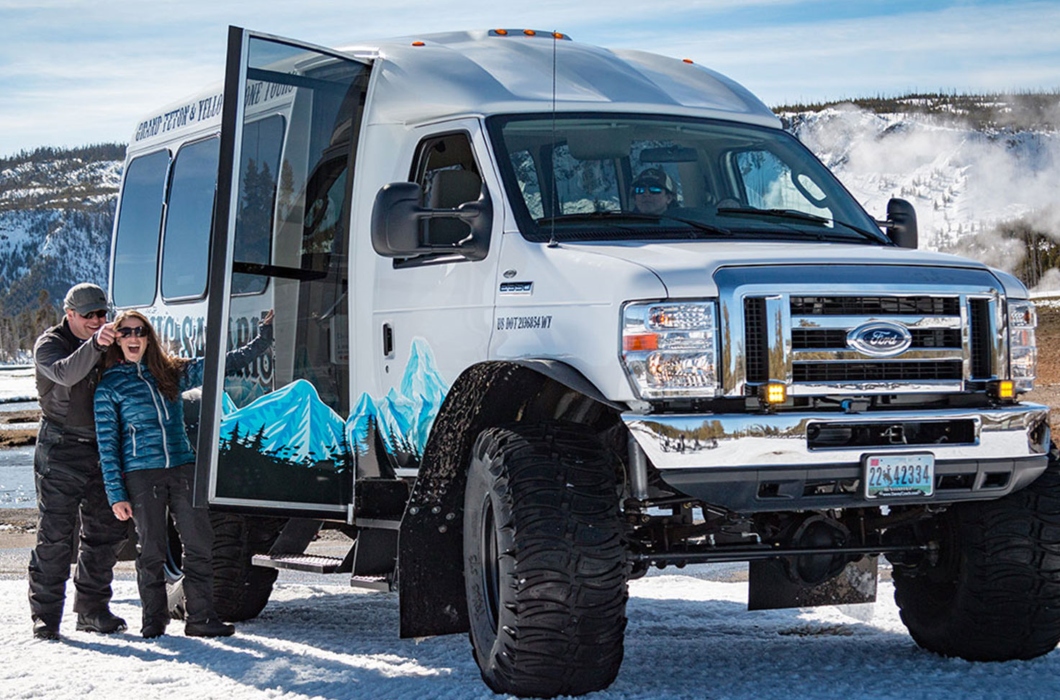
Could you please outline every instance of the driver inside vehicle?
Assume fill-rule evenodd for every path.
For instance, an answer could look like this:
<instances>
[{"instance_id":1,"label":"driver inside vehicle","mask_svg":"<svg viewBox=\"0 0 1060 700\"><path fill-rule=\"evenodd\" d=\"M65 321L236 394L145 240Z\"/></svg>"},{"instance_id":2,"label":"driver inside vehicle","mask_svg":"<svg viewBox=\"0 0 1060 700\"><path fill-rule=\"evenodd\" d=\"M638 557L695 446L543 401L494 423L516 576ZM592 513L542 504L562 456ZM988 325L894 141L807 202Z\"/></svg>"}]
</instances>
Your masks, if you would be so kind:
<instances>
[{"instance_id":1,"label":"driver inside vehicle","mask_svg":"<svg viewBox=\"0 0 1060 700\"><path fill-rule=\"evenodd\" d=\"M660 168L649 168L642 171L633 182L631 188L631 197L634 212L653 215L662 215L675 204L675 189L673 181L667 173Z\"/></svg>"}]
</instances>

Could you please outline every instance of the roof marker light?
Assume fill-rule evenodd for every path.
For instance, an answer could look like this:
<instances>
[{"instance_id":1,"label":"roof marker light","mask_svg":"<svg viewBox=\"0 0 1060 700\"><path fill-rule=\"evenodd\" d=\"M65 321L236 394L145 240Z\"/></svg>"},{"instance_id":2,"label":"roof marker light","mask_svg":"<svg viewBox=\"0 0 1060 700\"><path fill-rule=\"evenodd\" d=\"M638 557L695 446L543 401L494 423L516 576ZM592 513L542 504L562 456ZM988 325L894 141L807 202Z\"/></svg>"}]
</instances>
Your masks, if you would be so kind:
<instances>
[{"instance_id":1,"label":"roof marker light","mask_svg":"<svg viewBox=\"0 0 1060 700\"><path fill-rule=\"evenodd\" d=\"M500 36L507 36L508 34L508 30L504 29L497 29L496 28L495 33Z\"/></svg>"},{"instance_id":2,"label":"roof marker light","mask_svg":"<svg viewBox=\"0 0 1060 700\"><path fill-rule=\"evenodd\" d=\"M684 61L682 62L689 64L694 64L694 62L692 59L686 58L682 60Z\"/></svg>"},{"instance_id":3,"label":"roof marker light","mask_svg":"<svg viewBox=\"0 0 1060 700\"><path fill-rule=\"evenodd\" d=\"M418 41L413 41L411 45L415 47L420 47L425 46L425 42L417 40Z\"/></svg>"},{"instance_id":4,"label":"roof marker light","mask_svg":"<svg viewBox=\"0 0 1060 700\"><path fill-rule=\"evenodd\" d=\"M523 31L524 35L529 36L534 36L536 35L536 31L531 29L524 29Z\"/></svg>"}]
</instances>

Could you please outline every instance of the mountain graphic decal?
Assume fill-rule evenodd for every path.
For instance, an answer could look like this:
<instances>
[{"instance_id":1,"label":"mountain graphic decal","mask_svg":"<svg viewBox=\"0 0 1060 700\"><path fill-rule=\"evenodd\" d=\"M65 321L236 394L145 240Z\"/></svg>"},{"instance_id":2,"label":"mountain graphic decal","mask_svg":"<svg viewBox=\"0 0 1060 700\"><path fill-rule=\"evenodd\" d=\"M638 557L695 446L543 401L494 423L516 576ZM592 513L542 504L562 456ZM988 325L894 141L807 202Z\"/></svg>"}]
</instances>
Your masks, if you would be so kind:
<instances>
[{"instance_id":1,"label":"mountain graphic decal","mask_svg":"<svg viewBox=\"0 0 1060 700\"><path fill-rule=\"evenodd\" d=\"M349 495L352 488L351 455L346 443L343 419L321 400L314 386L304 379L299 379L254 401L249 405L225 414L220 423L217 490L218 496L258 500L337 504L349 502Z\"/></svg>"},{"instance_id":2,"label":"mountain graphic decal","mask_svg":"<svg viewBox=\"0 0 1060 700\"><path fill-rule=\"evenodd\" d=\"M433 423L449 389L437 369L429 344L421 337L412 341L409 358L400 384L378 400L363 392L346 421L321 400L314 385L301 378L238 409L227 395L222 398L223 417L220 424L217 488L217 496L266 501L315 503L337 506L351 501L353 477L353 455L370 458L377 444L386 452L390 462L397 467L417 468Z\"/></svg>"},{"instance_id":3,"label":"mountain graphic decal","mask_svg":"<svg viewBox=\"0 0 1060 700\"><path fill-rule=\"evenodd\" d=\"M377 431L384 447L399 466L415 467L421 458L433 423L449 389L438 370L429 344L423 338L415 338L412 342L409 360L399 386L390 390L385 396L377 400L363 392L346 423L346 440L357 455L367 455L372 449L375 437L372 431Z\"/></svg>"}]
</instances>

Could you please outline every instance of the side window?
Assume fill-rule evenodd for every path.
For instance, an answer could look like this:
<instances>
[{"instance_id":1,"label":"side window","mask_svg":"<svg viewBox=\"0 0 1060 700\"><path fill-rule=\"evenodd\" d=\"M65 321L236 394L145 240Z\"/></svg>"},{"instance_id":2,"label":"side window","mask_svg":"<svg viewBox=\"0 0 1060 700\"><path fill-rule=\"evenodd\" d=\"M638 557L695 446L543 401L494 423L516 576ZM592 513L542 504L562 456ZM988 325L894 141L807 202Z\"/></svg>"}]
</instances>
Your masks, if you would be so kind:
<instances>
[{"instance_id":1,"label":"side window","mask_svg":"<svg viewBox=\"0 0 1060 700\"><path fill-rule=\"evenodd\" d=\"M163 242L161 291L164 299L201 298L206 292L210 234L214 208L219 149L219 137L215 137L182 147L178 152L173 165Z\"/></svg>"},{"instance_id":2,"label":"side window","mask_svg":"<svg viewBox=\"0 0 1060 700\"><path fill-rule=\"evenodd\" d=\"M137 158L130 162L124 179L113 254L112 285L113 302L119 307L144 306L153 303L155 295L160 232L167 172L170 161L169 151L165 150Z\"/></svg>"},{"instance_id":3,"label":"side window","mask_svg":"<svg viewBox=\"0 0 1060 700\"><path fill-rule=\"evenodd\" d=\"M418 150L412 179L423 188L425 205L430 208L441 209L450 209L479 198L482 184L481 174L475 161L469 137L464 133L454 133L428 138L421 143ZM459 242L470 234L469 224L453 219L426 220L425 241L434 244L449 244Z\"/></svg>"},{"instance_id":4,"label":"side window","mask_svg":"<svg viewBox=\"0 0 1060 700\"><path fill-rule=\"evenodd\" d=\"M280 187L280 161L286 120L278 114L245 124L241 148L239 205L234 235L234 261L269 265L271 256L271 234L274 228L277 192ZM243 273L232 273L232 294L252 294L264 291L268 277ZM291 208L292 188L290 172L283 186L283 208Z\"/></svg>"}]
</instances>

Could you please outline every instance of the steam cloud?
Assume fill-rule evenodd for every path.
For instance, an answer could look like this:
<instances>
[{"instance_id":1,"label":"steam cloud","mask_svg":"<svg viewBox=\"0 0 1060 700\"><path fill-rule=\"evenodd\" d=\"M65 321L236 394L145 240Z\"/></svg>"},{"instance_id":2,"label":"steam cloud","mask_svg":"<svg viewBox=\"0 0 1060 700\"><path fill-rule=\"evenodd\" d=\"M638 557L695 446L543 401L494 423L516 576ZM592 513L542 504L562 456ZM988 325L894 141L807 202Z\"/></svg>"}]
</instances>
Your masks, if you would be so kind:
<instances>
[{"instance_id":1,"label":"steam cloud","mask_svg":"<svg viewBox=\"0 0 1060 700\"><path fill-rule=\"evenodd\" d=\"M892 196L907 199L917 208L921 247L968 256L1011 272L1024 256L1023 242L999 236L998 226L1021 218L1038 230L1060 241L1060 207L1056 206L1060 185L1060 133L1040 130L980 130L947 124L920 114L875 114L849 104L812 114L790 115L796 135L823 160L874 218L884 220L887 202ZM1037 287L1038 291L1060 289L1060 270L1048 270Z\"/></svg>"}]
</instances>

